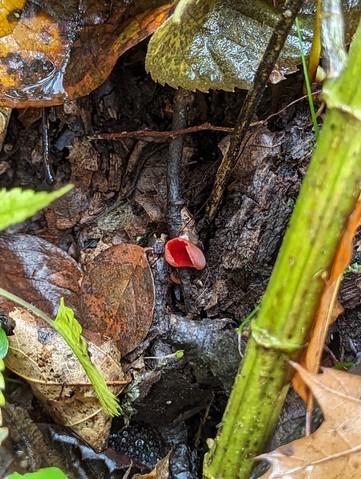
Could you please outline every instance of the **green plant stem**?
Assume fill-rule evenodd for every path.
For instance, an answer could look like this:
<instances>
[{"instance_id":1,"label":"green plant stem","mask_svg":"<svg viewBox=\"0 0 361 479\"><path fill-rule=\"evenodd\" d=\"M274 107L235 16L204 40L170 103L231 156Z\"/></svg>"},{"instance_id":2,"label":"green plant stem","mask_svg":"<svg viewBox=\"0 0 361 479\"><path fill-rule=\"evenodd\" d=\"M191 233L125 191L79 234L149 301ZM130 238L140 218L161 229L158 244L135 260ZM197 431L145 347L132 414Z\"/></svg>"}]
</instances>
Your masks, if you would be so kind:
<instances>
[{"instance_id":1,"label":"green plant stem","mask_svg":"<svg viewBox=\"0 0 361 479\"><path fill-rule=\"evenodd\" d=\"M347 221L361 192L361 82L361 30L359 26L352 44L347 66L341 76L325 84L324 97L329 109L298 199L273 272L258 315L251 327L251 338L248 344L243 364L237 376L223 419L221 429L204 461L204 477L208 479L248 479L253 465L253 458L262 452L274 428L285 397L292 372L288 363L289 359L297 359L304 349L324 285L338 244Z\"/></svg>"},{"instance_id":2,"label":"green plant stem","mask_svg":"<svg viewBox=\"0 0 361 479\"><path fill-rule=\"evenodd\" d=\"M55 329L56 329L54 325L54 321L42 311L36 307L19 297L13 294L2 288L0 288L0 295L12 301L28 310L43 320L50 326Z\"/></svg>"}]
</instances>

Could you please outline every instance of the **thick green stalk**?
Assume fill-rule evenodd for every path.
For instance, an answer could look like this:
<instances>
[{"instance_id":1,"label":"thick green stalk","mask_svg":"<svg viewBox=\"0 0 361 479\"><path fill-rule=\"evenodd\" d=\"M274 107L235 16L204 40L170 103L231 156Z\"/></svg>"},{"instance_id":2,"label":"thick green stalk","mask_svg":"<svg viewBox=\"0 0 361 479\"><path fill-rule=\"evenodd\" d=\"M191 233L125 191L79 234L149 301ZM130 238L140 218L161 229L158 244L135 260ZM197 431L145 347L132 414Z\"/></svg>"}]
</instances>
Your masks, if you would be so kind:
<instances>
[{"instance_id":1,"label":"thick green stalk","mask_svg":"<svg viewBox=\"0 0 361 479\"><path fill-rule=\"evenodd\" d=\"M205 459L203 476L208 479L248 479L253 465L253 458L262 452L274 428L288 388L288 382L292 373L287 360L298 358L307 342L308 336L324 285L328 275L336 249L343 232L345 224L360 194L361 184L361 32L360 25L352 45L346 69L338 79L327 82L324 91L324 97L329 109L317 145L301 190L257 319L253 322L252 333L242 366L237 376L224 416L221 429Z\"/></svg>"}]
</instances>

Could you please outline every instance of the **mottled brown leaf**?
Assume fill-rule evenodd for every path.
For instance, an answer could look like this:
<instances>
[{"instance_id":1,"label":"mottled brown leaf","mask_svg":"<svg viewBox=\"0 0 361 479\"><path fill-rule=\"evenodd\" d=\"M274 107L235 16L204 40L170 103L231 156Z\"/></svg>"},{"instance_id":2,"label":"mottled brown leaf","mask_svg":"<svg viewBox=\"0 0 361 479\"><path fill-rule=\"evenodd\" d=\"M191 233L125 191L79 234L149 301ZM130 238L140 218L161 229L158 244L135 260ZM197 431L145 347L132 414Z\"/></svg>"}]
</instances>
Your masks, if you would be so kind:
<instances>
[{"instance_id":1,"label":"mottled brown leaf","mask_svg":"<svg viewBox=\"0 0 361 479\"><path fill-rule=\"evenodd\" d=\"M71 257L50 243L30 235L1 235L0 240L0 286L15 294L54 317L61 297L65 297L66 304L74 309L77 317L84 328L84 335L88 341L91 358L109 384L115 383L116 395L120 392L127 381L119 365L121 356L134 349L145 337L152 322L154 293L152 277L144 250L136 245L117 245L101 253L88 264L88 271L84 273ZM14 329L10 341L10 351L6 361L9 368L29 381L34 392L57 420L69 426L95 448L101 448L107 435L98 431L108 431L110 421L103 413L99 414L99 402L81 366L63 339L43 322L22 308L16 308L11 302L0 297L0 307L3 314L10 317ZM82 289L78 286L82 280Z\"/></svg>"},{"instance_id":2,"label":"mottled brown leaf","mask_svg":"<svg viewBox=\"0 0 361 479\"><path fill-rule=\"evenodd\" d=\"M154 295L153 279L144 249L136 245L122 244L111 247L101 253L88 263L84 274L74 260L59 248L43 240L30 235L1 235L0 240L0 286L36 306L50 316L55 317L60 298L64 296L66 305L72 308L83 327L89 330L98 332L114 339L117 343L122 356L133 350L145 337L151 324L153 315ZM6 300L0 297L0 306L8 304Z\"/></svg>"},{"instance_id":3,"label":"mottled brown leaf","mask_svg":"<svg viewBox=\"0 0 361 479\"><path fill-rule=\"evenodd\" d=\"M110 248L100 254L88 264L87 273L84 277L82 287L83 316L85 320L85 327L99 331L104 335L116 338L118 346L123 356L135 348L144 339L151 324L153 315L154 293L153 283L144 249L138 246L129 244L121 244Z\"/></svg>"}]
</instances>

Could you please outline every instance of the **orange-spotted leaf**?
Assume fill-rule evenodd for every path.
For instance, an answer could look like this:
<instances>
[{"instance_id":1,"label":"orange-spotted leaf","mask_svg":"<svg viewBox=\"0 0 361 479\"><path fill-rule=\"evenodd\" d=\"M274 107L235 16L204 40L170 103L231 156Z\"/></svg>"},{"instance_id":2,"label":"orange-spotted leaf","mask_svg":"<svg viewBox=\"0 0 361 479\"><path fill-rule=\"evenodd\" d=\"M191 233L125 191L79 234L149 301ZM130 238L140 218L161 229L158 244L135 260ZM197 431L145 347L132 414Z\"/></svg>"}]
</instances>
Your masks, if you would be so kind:
<instances>
[{"instance_id":1,"label":"orange-spotted leaf","mask_svg":"<svg viewBox=\"0 0 361 479\"><path fill-rule=\"evenodd\" d=\"M87 265L87 273L82 280L82 301L83 325L88 329L99 332L105 336L114 338L123 356L137 347L146 336L153 319L154 295L153 279L144 249L136 245L126 244L121 244L109 248L98 255Z\"/></svg>"},{"instance_id":2,"label":"orange-spotted leaf","mask_svg":"<svg viewBox=\"0 0 361 479\"><path fill-rule=\"evenodd\" d=\"M0 0L0 106L15 108L40 107L60 104L78 97L86 95L106 80L119 56L132 46L149 36L154 30L168 18L173 5L171 0L144 1L132 0L128 1L120 0L107 1L93 0Z\"/></svg>"}]
</instances>

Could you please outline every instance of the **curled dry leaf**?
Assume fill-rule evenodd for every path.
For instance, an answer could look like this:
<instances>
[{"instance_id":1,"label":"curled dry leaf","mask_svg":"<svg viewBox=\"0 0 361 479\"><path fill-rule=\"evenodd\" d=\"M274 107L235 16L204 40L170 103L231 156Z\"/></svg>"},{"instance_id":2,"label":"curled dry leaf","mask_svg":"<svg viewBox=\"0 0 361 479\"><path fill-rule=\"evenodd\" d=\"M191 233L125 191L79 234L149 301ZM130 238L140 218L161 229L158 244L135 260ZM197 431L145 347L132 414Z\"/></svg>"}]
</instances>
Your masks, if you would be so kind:
<instances>
[{"instance_id":1,"label":"curled dry leaf","mask_svg":"<svg viewBox=\"0 0 361 479\"><path fill-rule=\"evenodd\" d=\"M63 338L58 335L54 330L24 309L16 307L8 314L15 324L14 334L9 337L9 353L5 361L8 368L29 382L34 393L55 419L61 423L69 427L93 447L98 450L105 447L110 427L111 418L101 411L98 400L89 380L79 362ZM125 376L120 366L120 355L114 341L110 339L105 340L95 333L84 332L87 338L92 361L101 373L113 393L117 396L130 380Z\"/></svg>"},{"instance_id":2,"label":"curled dry leaf","mask_svg":"<svg viewBox=\"0 0 361 479\"><path fill-rule=\"evenodd\" d=\"M40 107L60 104L77 97L86 95L102 83L110 73L118 57L128 49L150 35L169 15L173 2L169 0L111 0L0 0L0 74L2 81L0 87L0 105L15 108Z\"/></svg>"},{"instance_id":3,"label":"curled dry leaf","mask_svg":"<svg viewBox=\"0 0 361 479\"><path fill-rule=\"evenodd\" d=\"M361 427L361 402L360 397L361 377L332 369L324 369L322 374L313 374L308 372L299 365L293 364L296 369L310 389L318 402L324 415L324 421L318 430L314 433L285 445L271 452L261 455L257 459L264 459L271 463L271 467L261 479L279 479L283 478L296 479L318 479L322 478L333 479L354 479L360 477L361 463L360 451L361 447L360 431Z\"/></svg>"},{"instance_id":4,"label":"curled dry leaf","mask_svg":"<svg viewBox=\"0 0 361 479\"><path fill-rule=\"evenodd\" d=\"M102 373L109 385L113 383L118 394L127 380L118 364L122 355L138 346L147 333L152 320L154 297L153 281L143 248L131 245L117 245L99 254L88 266L88 273L83 273L75 261L60 249L38 238L27 235L2 235L0 239L0 286L15 294L54 317L61 297L65 297L66 304L74 310L78 319L83 326L92 360ZM14 307L12 303L0 296L0 307L3 313L10 317L15 327L7 360L7 367L29 381L35 393L57 420L70 426L93 447L100 448L107 436L111 421L102 413L96 414L99 410L99 403L80 365L62 338L44 323L23 309ZM83 297L79 284L83 280ZM101 423L95 428L95 420Z\"/></svg>"}]
</instances>

